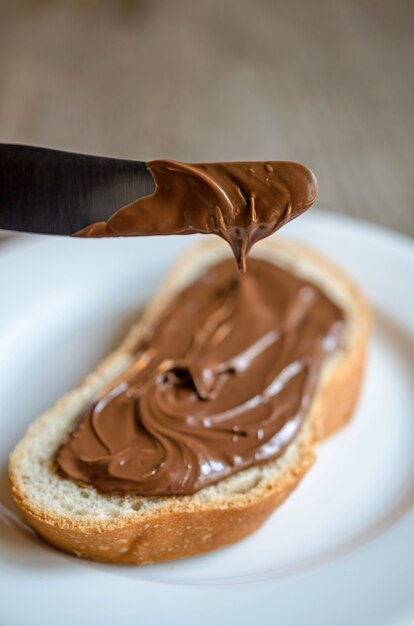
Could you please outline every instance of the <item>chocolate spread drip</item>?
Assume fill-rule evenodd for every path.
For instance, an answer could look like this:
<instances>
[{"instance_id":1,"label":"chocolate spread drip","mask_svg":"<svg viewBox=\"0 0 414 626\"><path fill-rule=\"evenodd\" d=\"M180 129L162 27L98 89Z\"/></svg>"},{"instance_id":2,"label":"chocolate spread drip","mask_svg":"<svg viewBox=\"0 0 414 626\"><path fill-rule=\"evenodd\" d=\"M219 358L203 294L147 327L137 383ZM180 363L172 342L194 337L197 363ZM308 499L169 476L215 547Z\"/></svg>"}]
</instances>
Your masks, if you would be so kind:
<instances>
[{"instance_id":1,"label":"chocolate spread drip","mask_svg":"<svg viewBox=\"0 0 414 626\"><path fill-rule=\"evenodd\" d=\"M282 161L188 164L171 161L158 160L149 162L148 166L157 186L153 194L139 199L115 212L106 222L97 222L76 234L83 237L134 236L202 233L219 235L230 244L241 272L246 270L246 255L254 243L270 235L292 219L300 215L314 203L318 190L316 179L309 169L298 163Z\"/></svg>"}]
</instances>

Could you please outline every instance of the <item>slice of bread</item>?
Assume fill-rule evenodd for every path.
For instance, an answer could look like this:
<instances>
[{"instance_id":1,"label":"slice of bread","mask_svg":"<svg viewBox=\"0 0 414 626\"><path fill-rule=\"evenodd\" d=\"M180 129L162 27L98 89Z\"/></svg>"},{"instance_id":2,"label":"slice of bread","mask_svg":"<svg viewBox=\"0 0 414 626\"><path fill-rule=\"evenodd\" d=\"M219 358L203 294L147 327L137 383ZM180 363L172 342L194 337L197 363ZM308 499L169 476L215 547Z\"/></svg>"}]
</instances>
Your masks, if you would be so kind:
<instances>
[{"instance_id":1,"label":"slice of bread","mask_svg":"<svg viewBox=\"0 0 414 626\"><path fill-rule=\"evenodd\" d=\"M362 295L348 277L323 257L302 245L278 239L259 243L251 254L284 267L318 285L345 313L346 321L338 349L327 358L323 366L310 411L297 437L278 459L240 472L191 496L146 498L138 496L102 495L92 488L85 488L73 481L62 478L55 472L52 461L55 451L79 414L98 392L131 363L133 349L174 295L201 274L206 267L229 255L227 245L221 241L201 243L189 249L177 263L139 322L133 327L121 346L101 363L78 388L65 395L55 406L32 424L10 457L9 476L13 497L29 523L44 539L61 549L87 559L126 564L144 564L185 557L209 551L242 539L257 529L272 512L294 489L315 460L315 443L341 426L349 419L354 408L362 378L370 323L370 310Z\"/></svg>"}]
</instances>

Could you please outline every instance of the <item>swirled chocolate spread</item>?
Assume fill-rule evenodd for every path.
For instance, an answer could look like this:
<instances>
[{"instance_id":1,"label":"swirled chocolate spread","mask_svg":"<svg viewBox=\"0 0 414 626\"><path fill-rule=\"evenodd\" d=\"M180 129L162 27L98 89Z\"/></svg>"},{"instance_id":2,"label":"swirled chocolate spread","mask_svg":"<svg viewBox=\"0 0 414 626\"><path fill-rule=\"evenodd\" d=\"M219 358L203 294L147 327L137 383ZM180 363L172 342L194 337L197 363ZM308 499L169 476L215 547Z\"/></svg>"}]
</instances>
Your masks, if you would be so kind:
<instances>
[{"instance_id":1,"label":"swirled chocolate spread","mask_svg":"<svg viewBox=\"0 0 414 626\"><path fill-rule=\"evenodd\" d=\"M298 163L283 161L192 164L161 160L147 163L157 188L153 194L139 199L115 212L106 222L97 222L77 233L78 237L93 237L161 235L175 234L214 233L226 240L231 246L240 271L245 271L247 254L254 243L272 234L282 226L308 209L315 201L318 191L316 179L309 169Z\"/></svg>"},{"instance_id":2,"label":"swirled chocolate spread","mask_svg":"<svg viewBox=\"0 0 414 626\"><path fill-rule=\"evenodd\" d=\"M241 276L231 260L226 260L206 270L204 274L171 300L150 333L137 347L133 364L88 407L57 452L55 459L59 474L92 486L102 493L138 494L144 496L192 494L239 471L278 457L295 438L308 412L322 364L327 354L336 347L343 322L343 313L318 287L266 261L252 258L246 274Z\"/></svg>"}]
</instances>

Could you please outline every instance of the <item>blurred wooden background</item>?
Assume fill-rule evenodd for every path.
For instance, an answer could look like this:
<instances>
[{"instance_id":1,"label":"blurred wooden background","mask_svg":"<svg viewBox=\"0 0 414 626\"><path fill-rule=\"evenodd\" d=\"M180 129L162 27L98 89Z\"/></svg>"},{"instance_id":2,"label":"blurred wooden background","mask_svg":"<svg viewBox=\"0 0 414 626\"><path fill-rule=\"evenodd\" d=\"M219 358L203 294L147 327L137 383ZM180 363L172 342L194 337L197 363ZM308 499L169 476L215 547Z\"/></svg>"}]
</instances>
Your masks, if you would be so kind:
<instances>
[{"instance_id":1,"label":"blurred wooden background","mask_svg":"<svg viewBox=\"0 0 414 626\"><path fill-rule=\"evenodd\" d=\"M320 183L320 206L369 219L414 236L414 2L408 0L176 0L0 0L0 141L21 142L141 159L165 157L187 160L264 159L291 159L306 162L316 173Z\"/></svg>"}]
</instances>

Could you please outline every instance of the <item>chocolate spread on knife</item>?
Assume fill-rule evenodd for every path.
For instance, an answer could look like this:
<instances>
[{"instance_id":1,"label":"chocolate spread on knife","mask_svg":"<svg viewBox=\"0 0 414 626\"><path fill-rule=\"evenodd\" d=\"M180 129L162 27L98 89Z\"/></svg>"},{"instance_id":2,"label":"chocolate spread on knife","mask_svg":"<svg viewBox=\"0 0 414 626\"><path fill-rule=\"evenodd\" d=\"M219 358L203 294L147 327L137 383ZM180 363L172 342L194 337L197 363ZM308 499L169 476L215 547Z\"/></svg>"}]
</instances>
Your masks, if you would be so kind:
<instances>
[{"instance_id":1,"label":"chocolate spread on knife","mask_svg":"<svg viewBox=\"0 0 414 626\"><path fill-rule=\"evenodd\" d=\"M323 361L337 345L344 318L340 309L316 286L267 261L251 258L246 275L240 277L232 260L226 260L210 268L197 280L172 299L150 333L137 347L133 364L88 407L56 453L55 461L60 475L88 484L105 494L134 494L149 496L192 494L235 473L278 457L295 438L308 411Z\"/></svg>"},{"instance_id":2,"label":"chocolate spread on knife","mask_svg":"<svg viewBox=\"0 0 414 626\"><path fill-rule=\"evenodd\" d=\"M247 254L254 243L270 235L292 219L300 215L314 203L318 190L316 179L309 169L298 163L282 161L191 164L161 160L147 163L157 188L153 194L139 199L115 212L106 222L97 222L77 233L78 237L93 237L161 235L204 233L214 233L226 240L231 246L240 271L245 271Z\"/></svg>"}]
</instances>

